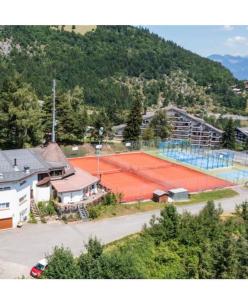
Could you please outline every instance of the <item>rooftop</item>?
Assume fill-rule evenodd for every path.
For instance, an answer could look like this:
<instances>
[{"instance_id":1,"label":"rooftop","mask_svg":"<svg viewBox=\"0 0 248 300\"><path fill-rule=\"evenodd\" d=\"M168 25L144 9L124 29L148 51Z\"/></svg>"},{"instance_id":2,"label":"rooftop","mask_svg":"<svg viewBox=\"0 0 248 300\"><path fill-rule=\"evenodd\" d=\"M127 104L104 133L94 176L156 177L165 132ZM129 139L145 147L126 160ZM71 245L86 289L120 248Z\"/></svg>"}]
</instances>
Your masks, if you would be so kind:
<instances>
[{"instance_id":1,"label":"rooftop","mask_svg":"<svg viewBox=\"0 0 248 300\"><path fill-rule=\"evenodd\" d=\"M169 192L174 194L179 193L183 193L181 192L186 193L184 192L188 193L188 190L184 188L177 188L169 190Z\"/></svg>"},{"instance_id":2,"label":"rooftop","mask_svg":"<svg viewBox=\"0 0 248 300\"><path fill-rule=\"evenodd\" d=\"M238 130L248 137L248 127L238 127L237 130Z\"/></svg>"},{"instance_id":3,"label":"rooftop","mask_svg":"<svg viewBox=\"0 0 248 300\"><path fill-rule=\"evenodd\" d=\"M153 194L157 195L158 196L162 196L166 194L167 194L167 192L163 190L157 189L155 190L154 190Z\"/></svg>"},{"instance_id":4,"label":"rooftop","mask_svg":"<svg viewBox=\"0 0 248 300\"><path fill-rule=\"evenodd\" d=\"M31 174L40 173L47 173L51 170L61 168L65 168L65 175L67 176L72 174L75 172L73 167L69 163L66 158L59 146L55 143L51 143L46 147L41 147L25 149L4 150L0 150L0 182L6 182L17 181L27 177ZM28 172L24 169L28 168Z\"/></svg>"},{"instance_id":5,"label":"rooftop","mask_svg":"<svg viewBox=\"0 0 248 300\"><path fill-rule=\"evenodd\" d=\"M72 175L63 179L57 180L51 182L56 191L60 193L65 192L78 191L99 181L98 177L93 176L89 173L80 169L76 168L75 170L75 174Z\"/></svg>"},{"instance_id":6,"label":"rooftop","mask_svg":"<svg viewBox=\"0 0 248 300\"><path fill-rule=\"evenodd\" d=\"M30 174L38 172L47 172L48 166L45 161L44 161L35 153L30 149L17 149L13 150L8 150L0 151L0 172L1 176L0 179L0 183L3 182L16 181L26 177ZM29 169L29 173L24 170L27 166ZM14 165L16 159L16 166Z\"/></svg>"}]
</instances>

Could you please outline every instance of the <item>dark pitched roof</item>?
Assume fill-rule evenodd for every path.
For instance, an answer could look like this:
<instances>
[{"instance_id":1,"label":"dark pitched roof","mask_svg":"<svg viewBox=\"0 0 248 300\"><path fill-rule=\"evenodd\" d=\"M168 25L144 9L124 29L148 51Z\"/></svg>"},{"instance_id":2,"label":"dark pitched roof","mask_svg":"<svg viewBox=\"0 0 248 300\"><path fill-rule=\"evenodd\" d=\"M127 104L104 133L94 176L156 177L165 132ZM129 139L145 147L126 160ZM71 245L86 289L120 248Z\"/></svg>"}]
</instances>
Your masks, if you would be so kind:
<instances>
[{"instance_id":1,"label":"dark pitched roof","mask_svg":"<svg viewBox=\"0 0 248 300\"><path fill-rule=\"evenodd\" d=\"M65 175L67 176L73 174L75 171L71 164L68 161L63 152L57 143L49 143L46 147L38 148L35 149L40 155L42 158L49 165L49 169L64 168L65 168Z\"/></svg>"},{"instance_id":2,"label":"dark pitched roof","mask_svg":"<svg viewBox=\"0 0 248 300\"><path fill-rule=\"evenodd\" d=\"M238 130L244 134L244 135L248 137L248 127L237 127L239 128L235 128Z\"/></svg>"},{"instance_id":3,"label":"dark pitched roof","mask_svg":"<svg viewBox=\"0 0 248 300\"><path fill-rule=\"evenodd\" d=\"M65 168L65 175L63 176L68 176L74 173L75 171L66 158L64 154L60 148L56 143L51 143L46 147L41 147L26 149L22 149L6 150L0 151L0 182L6 182L17 181L29 176L35 173L43 173L48 172L54 169L58 169ZM29 167L29 173L25 172L24 167ZM17 166L14 168L14 160L16 159Z\"/></svg>"},{"instance_id":4,"label":"dark pitched roof","mask_svg":"<svg viewBox=\"0 0 248 300\"><path fill-rule=\"evenodd\" d=\"M0 151L0 182L4 182L15 181L20 180L34 173L41 172L48 172L48 166L45 161L44 161L33 152L32 149L16 149L14 150L8 150ZM25 167L29 167L29 173L25 172ZM14 165L14 161L16 158L16 168Z\"/></svg>"}]
</instances>

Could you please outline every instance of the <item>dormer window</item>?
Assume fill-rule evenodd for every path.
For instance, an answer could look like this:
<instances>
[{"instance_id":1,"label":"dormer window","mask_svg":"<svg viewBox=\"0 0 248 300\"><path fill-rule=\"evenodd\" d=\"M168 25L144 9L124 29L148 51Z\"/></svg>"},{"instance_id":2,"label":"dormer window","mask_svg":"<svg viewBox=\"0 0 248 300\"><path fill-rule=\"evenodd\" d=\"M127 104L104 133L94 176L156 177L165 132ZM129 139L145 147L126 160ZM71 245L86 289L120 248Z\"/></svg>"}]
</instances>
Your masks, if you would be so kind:
<instances>
[{"instance_id":1,"label":"dormer window","mask_svg":"<svg viewBox=\"0 0 248 300\"><path fill-rule=\"evenodd\" d=\"M50 172L50 176L53 177L58 177L63 175L63 170L61 169L57 170L54 170Z\"/></svg>"}]
</instances>

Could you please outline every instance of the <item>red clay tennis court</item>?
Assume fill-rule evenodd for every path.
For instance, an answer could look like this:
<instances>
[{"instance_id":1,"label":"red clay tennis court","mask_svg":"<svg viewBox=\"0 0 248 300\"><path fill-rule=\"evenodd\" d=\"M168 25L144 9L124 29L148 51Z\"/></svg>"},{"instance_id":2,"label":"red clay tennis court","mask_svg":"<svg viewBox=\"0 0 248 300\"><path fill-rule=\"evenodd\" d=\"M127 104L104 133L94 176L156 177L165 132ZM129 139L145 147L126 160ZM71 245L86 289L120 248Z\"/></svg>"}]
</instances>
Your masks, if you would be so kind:
<instances>
[{"instance_id":1,"label":"red clay tennis court","mask_svg":"<svg viewBox=\"0 0 248 300\"><path fill-rule=\"evenodd\" d=\"M130 153L117 154L105 156L101 156L98 161L98 157L87 157L73 158L69 159L71 164L89 172L94 175L101 174L101 183L114 192L123 194L123 202L136 201L146 199L150 199L155 189L169 190L169 189L182 187L187 189L191 192L197 192L201 191L227 187L232 185L232 183L200 172L181 165L164 160L142 152L132 152Z\"/></svg>"}]
</instances>

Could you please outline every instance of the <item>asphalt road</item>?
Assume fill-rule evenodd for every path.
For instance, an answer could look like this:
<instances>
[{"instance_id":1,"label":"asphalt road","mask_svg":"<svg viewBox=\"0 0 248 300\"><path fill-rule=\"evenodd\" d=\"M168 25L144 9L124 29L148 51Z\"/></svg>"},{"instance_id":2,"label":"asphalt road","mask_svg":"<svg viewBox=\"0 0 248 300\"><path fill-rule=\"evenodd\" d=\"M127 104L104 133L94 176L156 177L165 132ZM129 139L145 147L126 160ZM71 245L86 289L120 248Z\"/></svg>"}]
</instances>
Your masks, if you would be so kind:
<instances>
[{"instance_id":1,"label":"asphalt road","mask_svg":"<svg viewBox=\"0 0 248 300\"><path fill-rule=\"evenodd\" d=\"M107 243L133 233L140 231L145 223L148 223L153 215L159 215L159 210L150 212L140 213L97 221L73 224L61 224L57 223L51 224L26 224L22 229L14 229L0 232L0 278L17 278L23 275L27 276L31 266L47 254L51 253L52 249L57 245L63 245L70 248L75 255L79 255L84 247L84 243L87 242L90 236L95 236L100 239L103 243ZM246 200L248 201L248 189L237 187L235 188L240 194L232 198L215 201L216 204L220 204L225 212L233 212L236 206ZM199 212L204 206L204 203L199 203L186 206L177 207L179 212L188 211L194 214Z\"/></svg>"}]
</instances>

